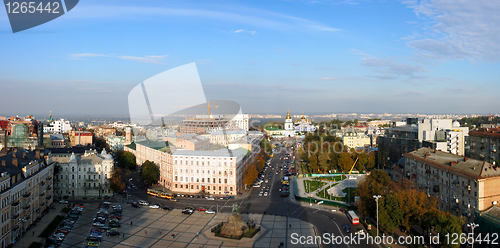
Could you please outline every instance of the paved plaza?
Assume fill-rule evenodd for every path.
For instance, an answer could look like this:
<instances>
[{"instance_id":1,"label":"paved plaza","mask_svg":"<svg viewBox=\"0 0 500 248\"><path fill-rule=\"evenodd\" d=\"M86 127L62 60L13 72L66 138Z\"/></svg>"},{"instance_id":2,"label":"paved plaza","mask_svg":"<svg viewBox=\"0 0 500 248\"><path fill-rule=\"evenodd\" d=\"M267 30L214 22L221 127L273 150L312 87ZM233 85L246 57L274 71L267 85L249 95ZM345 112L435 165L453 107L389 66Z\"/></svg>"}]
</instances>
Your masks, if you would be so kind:
<instances>
[{"instance_id":1,"label":"paved plaza","mask_svg":"<svg viewBox=\"0 0 500 248\"><path fill-rule=\"evenodd\" d=\"M232 240L216 237L210 232L211 228L226 219L229 213L208 214L203 212L196 211L191 215L182 214L180 208L169 211L158 209L150 209L149 207L133 208L128 204L122 204L123 210L120 230L120 236L104 236L99 248L116 247L221 247L278 247L280 242L287 243L285 247L318 247L312 246L291 245L290 234L295 233L302 235L315 235L315 228L310 224L298 219L279 216L256 214L242 214L242 220L246 222L253 220L257 225L262 227L261 231L252 239L246 238L239 240ZM92 227L92 219L95 217L98 205L97 203L87 203L83 213L73 229L63 242L62 248L77 247L84 247L84 241Z\"/></svg>"}]
</instances>

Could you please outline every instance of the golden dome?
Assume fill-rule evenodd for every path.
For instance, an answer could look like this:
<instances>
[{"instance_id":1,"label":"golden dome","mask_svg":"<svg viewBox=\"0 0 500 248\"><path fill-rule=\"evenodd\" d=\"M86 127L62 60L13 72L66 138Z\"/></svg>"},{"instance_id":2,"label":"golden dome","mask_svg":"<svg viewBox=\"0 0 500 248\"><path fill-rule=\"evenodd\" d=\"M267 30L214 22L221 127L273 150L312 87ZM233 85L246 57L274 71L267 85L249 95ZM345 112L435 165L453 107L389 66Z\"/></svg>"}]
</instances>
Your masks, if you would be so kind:
<instances>
[{"instance_id":1,"label":"golden dome","mask_svg":"<svg viewBox=\"0 0 500 248\"><path fill-rule=\"evenodd\" d=\"M286 119L291 119L291 115L290 117L289 109L287 113Z\"/></svg>"},{"instance_id":2,"label":"golden dome","mask_svg":"<svg viewBox=\"0 0 500 248\"><path fill-rule=\"evenodd\" d=\"M302 115L301 120L304 120L305 119L304 114L302 111Z\"/></svg>"}]
</instances>

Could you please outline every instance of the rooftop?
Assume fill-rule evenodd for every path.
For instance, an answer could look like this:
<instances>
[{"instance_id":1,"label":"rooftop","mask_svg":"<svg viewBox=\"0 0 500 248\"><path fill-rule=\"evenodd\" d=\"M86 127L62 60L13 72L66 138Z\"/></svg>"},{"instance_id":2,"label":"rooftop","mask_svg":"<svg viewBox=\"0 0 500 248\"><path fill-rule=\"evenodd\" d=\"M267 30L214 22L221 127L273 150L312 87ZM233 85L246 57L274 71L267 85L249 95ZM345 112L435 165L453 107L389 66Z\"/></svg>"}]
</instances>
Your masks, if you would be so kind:
<instances>
[{"instance_id":1,"label":"rooftop","mask_svg":"<svg viewBox=\"0 0 500 248\"><path fill-rule=\"evenodd\" d=\"M405 153L404 155L425 163L431 164L437 167L466 176L471 178L480 179L495 177L500 177L500 168L494 166L494 165L484 161L469 158L424 147L409 153Z\"/></svg>"},{"instance_id":2,"label":"rooftop","mask_svg":"<svg viewBox=\"0 0 500 248\"><path fill-rule=\"evenodd\" d=\"M472 136L486 137L495 138L500 138L500 128L487 128L482 131L477 131L469 132L469 135Z\"/></svg>"},{"instance_id":3,"label":"rooftop","mask_svg":"<svg viewBox=\"0 0 500 248\"><path fill-rule=\"evenodd\" d=\"M218 150L211 151L197 150L193 151L185 150L178 150L173 153L174 156L205 156L222 157L236 157L240 155L244 155L247 151L243 152L242 151L237 149L235 150L231 150L232 152L232 156L230 154L228 149L220 149Z\"/></svg>"}]
</instances>

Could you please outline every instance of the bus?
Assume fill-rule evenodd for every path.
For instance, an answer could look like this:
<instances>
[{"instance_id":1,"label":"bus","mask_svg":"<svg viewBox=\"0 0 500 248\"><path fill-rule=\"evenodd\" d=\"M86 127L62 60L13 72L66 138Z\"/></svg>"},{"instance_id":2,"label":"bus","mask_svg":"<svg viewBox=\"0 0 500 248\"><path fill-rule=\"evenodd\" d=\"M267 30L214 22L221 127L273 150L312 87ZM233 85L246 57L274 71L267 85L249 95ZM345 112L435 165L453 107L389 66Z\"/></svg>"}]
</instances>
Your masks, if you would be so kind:
<instances>
[{"instance_id":1,"label":"bus","mask_svg":"<svg viewBox=\"0 0 500 248\"><path fill-rule=\"evenodd\" d=\"M156 190L152 189L148 189L147 192L147 194L155 196L159 196L160 192Z\"/></svg>"},{"instance_id":2,"label":"bus","mask_svg":"<svg viewBox=\"0 0 500 248\"><path fill-rule=\"evenodd\" d=\"M359 224L359 220L358 216L353 212L355 211L348 211L347 214L348 219L352 222L353 225L355 225Z\"/></svg>"},{"instance_id":3,"label":"bus","mask_svg":"<svg viewBox=\"0 0 500 248\"><path fill-rule=\"evenodd\" d=\"M170 199L174 198L174 195L171 193L163 192L158 195L162 198L165 198Z\"/></svg>"}]
</instances>

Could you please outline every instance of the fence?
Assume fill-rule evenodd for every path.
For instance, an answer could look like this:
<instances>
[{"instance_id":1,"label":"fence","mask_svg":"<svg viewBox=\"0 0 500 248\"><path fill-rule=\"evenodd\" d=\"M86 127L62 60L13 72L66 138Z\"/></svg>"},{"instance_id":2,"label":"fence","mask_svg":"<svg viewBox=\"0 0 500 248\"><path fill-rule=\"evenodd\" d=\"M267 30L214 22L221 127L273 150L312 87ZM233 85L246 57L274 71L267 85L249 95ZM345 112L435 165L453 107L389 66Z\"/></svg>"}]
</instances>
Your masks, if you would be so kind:
<instances>
[{"instance_id":1,"label":"fence","mask_svg":"<svg viewBox=\"0 0 500 248\"><path fill-rule=\"evenodd\" d=\"M294 180L293 185L294 183L294 193L295 199L299 200L297 201L310 202L314 200L317 201L323 201L323 204L327 205L340 207L345 208L351 210L357 210L357 207L346 203L335 201L326 200L314 198L303 197L299 196L298 191L297 180ZM327 174L328 176L330 175L335 176L340 175L342 174ZM311 174L314 175L323 175L321 174Z\"/></svg>"}]
</instances>

